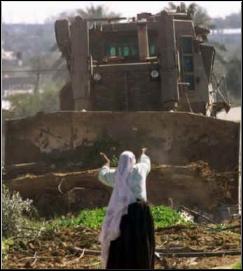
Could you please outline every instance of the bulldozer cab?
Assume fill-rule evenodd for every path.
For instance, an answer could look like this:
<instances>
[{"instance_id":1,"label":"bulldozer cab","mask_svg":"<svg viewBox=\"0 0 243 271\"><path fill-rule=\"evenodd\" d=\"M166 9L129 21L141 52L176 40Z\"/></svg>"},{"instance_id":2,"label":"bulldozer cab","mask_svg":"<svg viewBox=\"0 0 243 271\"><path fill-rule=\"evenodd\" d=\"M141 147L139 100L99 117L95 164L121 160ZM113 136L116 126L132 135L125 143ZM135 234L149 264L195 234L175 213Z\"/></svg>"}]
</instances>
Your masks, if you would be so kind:
<instances>
[{"instance_id":1,"label":"bulldozer cab","mask_svg":"<svg viewBox=\"0 0 243 271\"><path fill-rule=\"evenodd\" d=\"M215 51L213 47L205 44L206 36L210 33L207 29L200 27L195 27L190 17L185 13L163 11L158 14L142 13L129 20L124 18L83 19L77 16L70 22L66 20L56 20L55 29L57 43L63 55L66 59L71 79L71 84L61 90L60 95L61 110L77 110L108 111L186 111L205 114L210 101L209 87L212 71Z\"/></svg>"}]
</instances>

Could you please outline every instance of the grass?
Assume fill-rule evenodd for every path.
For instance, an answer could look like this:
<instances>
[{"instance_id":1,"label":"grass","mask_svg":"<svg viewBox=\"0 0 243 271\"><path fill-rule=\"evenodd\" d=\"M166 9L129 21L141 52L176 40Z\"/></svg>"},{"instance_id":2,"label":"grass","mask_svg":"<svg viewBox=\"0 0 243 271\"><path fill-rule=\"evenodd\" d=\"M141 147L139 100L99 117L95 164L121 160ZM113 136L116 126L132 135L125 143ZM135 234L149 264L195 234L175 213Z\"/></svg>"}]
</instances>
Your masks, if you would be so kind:
<instances>
[{"instance_id":1,"label":"grass","mask_svg":"<svg viewBox=\"0 0 243 271\"><path fill-rule=\"evenodd\" d=\"M71 227L82 226L97 229L101 227L103 220L105 216L105 208L97 208L90 210L81 210L79 214L76 217L72 216L70 217L64 216L55 219L48 222L48 229ZM181 216L178 212L170 208L161 205L161 206L152 207L151 209L154 220L155 226L156 228L160 228L169 226L177 224L189 224Z\"/></svg>"}]
</instances>

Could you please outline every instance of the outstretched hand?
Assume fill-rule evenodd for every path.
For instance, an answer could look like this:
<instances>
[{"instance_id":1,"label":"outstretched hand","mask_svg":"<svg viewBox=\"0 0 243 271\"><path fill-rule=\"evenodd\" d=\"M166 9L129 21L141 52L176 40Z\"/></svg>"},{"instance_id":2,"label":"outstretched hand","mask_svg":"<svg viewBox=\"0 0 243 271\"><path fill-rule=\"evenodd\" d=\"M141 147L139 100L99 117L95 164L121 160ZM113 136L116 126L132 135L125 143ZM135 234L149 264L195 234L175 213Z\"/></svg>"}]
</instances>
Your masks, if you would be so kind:
<instances>
[{"instance_id":1,"label":"outstretched hand","mask_svg":"<svg viewBox=\"0 0 243 271\"><path fill-rule=\"evenodd\" d=\"M110 160L106 155L105 153L101 152L100 151L101 158L102 156L104 160L108 163L110 162Z\"/></svg>"},{"instance_id":2,"label":"outstretched hand","mask_svg":"<svg viewBox=\"0 0 243 271\"><path fill-rule=\"evenodd\" d=\"M144 153L145 155L145 153L147 150L147 148L142 148L141 150L143 155Z\"/></svg>"}]
</instances>

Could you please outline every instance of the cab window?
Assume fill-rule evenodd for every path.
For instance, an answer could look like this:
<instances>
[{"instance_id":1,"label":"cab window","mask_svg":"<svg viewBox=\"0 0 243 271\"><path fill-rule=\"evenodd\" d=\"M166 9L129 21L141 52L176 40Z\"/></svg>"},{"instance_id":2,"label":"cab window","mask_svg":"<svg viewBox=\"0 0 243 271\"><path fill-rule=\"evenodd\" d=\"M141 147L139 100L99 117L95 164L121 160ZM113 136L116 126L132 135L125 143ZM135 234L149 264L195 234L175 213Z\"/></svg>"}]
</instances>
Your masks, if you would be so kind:
<instances>
[{"instance_id":1,"label":"cab window","mask_svg":"<svg viewBox=\"0 0 243 271\"><path fill-rule=\"evenodd\" d=\"M192 36L182 36L180 46L181 44L181 67L183 80L184 82L188 82L190 84L188 88L190 90L194 90L195 88L194 77L194 73L193 54L193 41Z\"/></svg>"}]
</instances>

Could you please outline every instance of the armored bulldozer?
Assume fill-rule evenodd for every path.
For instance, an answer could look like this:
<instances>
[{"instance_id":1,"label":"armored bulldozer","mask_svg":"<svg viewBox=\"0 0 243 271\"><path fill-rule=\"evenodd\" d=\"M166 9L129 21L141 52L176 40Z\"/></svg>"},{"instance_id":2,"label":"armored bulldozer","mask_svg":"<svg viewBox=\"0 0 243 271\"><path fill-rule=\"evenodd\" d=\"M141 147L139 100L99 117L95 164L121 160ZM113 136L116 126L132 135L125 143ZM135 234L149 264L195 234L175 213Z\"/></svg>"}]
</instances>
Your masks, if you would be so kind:
<instances>
[{"instance_id":1,"label":"armored bulldozer","mask_svg":"<svg viewBox=\"0 0 243 271\"><path fill-rule=\"evenodd\" d=\"M55 24L55 32L58 46L66 60L71 79L60 91L60 111L49 113L38 113L31 117L6 121L5 166L6 173L4 178L11 190L19 191L24 198L31 198L41 213L47 215L95 207L106 206L111 191L97 181L97 170L103 162L98 153L104 151L113 161L117 161L120 153L127 148L138 155L142 146L146 146L152 162L152 168L149 182L148 197L153 204L167 204L172 198L175 206L182 205L192 207L198 206L208 212L217 212L222 204L233 205L237 203L237 182L239 166L239 123L207 117L207 110L214 117L220 109L229 109L229 104L222 99L217 100L223 81L218 82L213 76L214 48L205 43L209 31L201 27L194 27L192 20L184 13L164 11L156 15L146 13L138 14L136 18L108 18L87 20L77 17L72 20L58 20Z\"/></svg>"},{"instance_id":2,"label":"armored bulldozer","mask_svg":"<svg viewBox=\"0 0 243 271\"><path fill-rule=\"evenodd\" d=\"M163 11L159 14L139 13L135 19L119 18L83 19L77 15L71 22L65 19L56 21L55 26L56 40L59 48L66 60L71 80L60 92L60 110L114 111L182 111L206 114L208 109L211 116L216 116L216 113L223 109L228 111L230 107L229 102L224 97L217 94L218 86L213 79L213 67L215 52L214 47L205 43L210 30L194 25L192 20L186 13Z\"/></svg>"}]
</instances>

